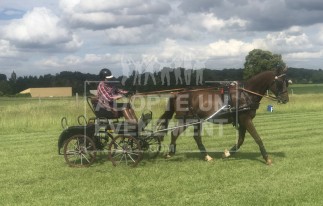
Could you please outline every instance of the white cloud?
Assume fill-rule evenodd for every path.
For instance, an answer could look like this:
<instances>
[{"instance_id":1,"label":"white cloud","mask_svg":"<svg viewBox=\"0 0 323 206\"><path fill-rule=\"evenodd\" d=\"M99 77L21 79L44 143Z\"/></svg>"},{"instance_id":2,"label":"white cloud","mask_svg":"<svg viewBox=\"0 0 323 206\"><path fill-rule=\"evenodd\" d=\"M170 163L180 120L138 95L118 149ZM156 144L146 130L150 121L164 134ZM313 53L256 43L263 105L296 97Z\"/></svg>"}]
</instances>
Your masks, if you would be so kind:
<instances>
[{"instance_id":1,"label":"white cloud","mask_svg":"<svg viewBox=\"0 0 323 206\"><path fill-rule=\"evenodd\" d=\"M146 35L146 37L150 35L144 31L149 29L145 29L141 27L138 27L126 28L122 26L121 27L113 28L105 30L106 37L108 42L111 44L123 44L121 45L128 44L136 44L141 43L148 40L146 39L148 38L144 38Z\"/></svg>"},{"instance_id":2,"label":"white cloud","mask_svg":"<svg viewBox=\"0 0 323 206\"><path fill-rule=\"evenodd\" d=\"M59 63L59 59L56 57L49 57L45 59L37 62L36 64L42 67L48 68L46 67L51 67L56 68L61 67L63 66Z\"/></svg>"},{"instance_id":3,"label":"white cloud","mask_svg":"<svg viewBox=\"0 0 323 206\"><path fill-rule=\"evenodd\" d=\"M166 3L160 1L142 0L111 0L107 1L101 0L96 1L84 0L72 0L72 2L66 2L61 0L60 5L66 15L65 19L68 23L74 27L79 28L84 28L92 30L102 30L111 28L122 27L133 27L140 26L148 24L153 24L158 20L159 16L169 13L170 6Z\"/></svg>"},{"instance_id":4,"label":"white cloud","mask_svg":"<svg viewBox=\"0 0 323 206\"><path fill-rule=\"evenodd\" d=\"M323 51L321 50L322 51L314 52L298 52L292 53L285 55L286 58L291 59L301 59L299 60L311 59L322 58L323 56Z\"/></svg>"},{"instance_id":5,"label":"white cloud","mask_svg":"<svg viewBox=\"0 0 323 206\"><path fill-rule=\"evenodd\" d=\"M296 51L300 52L306 50L311 49L313 46L310 41L308 37L305 33L299 33L295 34L293 33L289 33L289 31L283 31L281 32L271 33L267 35L264 41L269 49L278 51L282 53L296 52Z\"/></svg>"},{"instance_id":6,"label":"white cloud","mask_svg":"<svg viewBox=\"0 0 323 206\"><path fill-rule=\"evenodd\" d=\"M67 0L69 1L64 0L60 0L59 2L59 6L61 10L67 13L73 12L74 8L80 3L80 0Z\"/></svg>"},{"instance_id":7,"label":"white cloud","mask_svg":"<svg viewBox=\"0 0 323 206\"><path fill-rule=\"evenodd\" d=\"M92 12L109 11L122 10L125 8L137 6L139 4L141 4L145 1L139 0L108 0L110 1L102 0L96 0L95 2L91 0L79 0L77 4L75 4L75 8L77 11L84 12ZM62 0L64 1L66 0Z\"/></svg>"},{"instance_id":8,"label":"white cloud","mask_svg":"<svg viewBox=\"0 0 323 206\"><path fill-rule=\"evenodd\" d=\"M104 54L86 54L83 61L85 63L99 63L97 64L106 63L115 63L116 61L120 61L120 55L112 55L108 53Z\"/></svg>"},{"instance_id":9,"label":"white cloud","mask_svg":"<svg viewBox=\"0 0 323 206\"><path fill-rule=\"evenodd\" d=\"M185 52L187 55L192 54L196 51L195 49L195 51L187 45L183 45L179 44L176 40L172 39L166 39L166 40L162 42L158 45L156 49L149 50L147 56L149 56L149 54L153 54L157 57L158 57L162 60L169 60L174 58L177 56L182 56Z\"/></svg>"},{"instance_id":10,"label":"white cloud","mask_svg":"<svg viewBox=\"0 0 323 206\"><path fill-rule=\"evenodd\" d=\"M9 41L5 40L0 40L0 58L7 57L13 57L17 55L18 53L18 52L15 47L11 45Z\"/></svg>"},{"instance_id":11,"label":"white cloud","mask_svg":"<svg viewBox=\"0 0 323 206\"><path fill-rule=\"evenodd\" d=\"M188 40L192 40L197 38L200 36L200 32L193 28L192 27L191 25L184 24L171 24L166 28L165 29L165 33L163 33L164 35L169 37L170 38L183 39Z\"/></svg>"},{"instance_id":12,"label":"white cloud","mask_svg":"<svg viewBox=\"0 0 323 206\"><path fill-rule=\"evenodd\" d=\"M250 51L254 49L258 46L251 43L248 43L234 39L230 39L229 41L220 40L216 42L209 44L208 51L208 53L212 56L240 56L245 55Z\"/></svg>"},{"instance_id":13,"label":"white cloud","mask_svg":"<svg viewBox=\"0 0 323 206\"><path fill-rule=\"evenodd\" d=\"M71 41L68 42L61 47L65 49L62 50L69 51L74 51L80 48L83 44L83 40L81 40L78 36L74 35L72 35L72 37Z\"/></svg>"},{"instance_id":14,"label":"white cloud","mask_svg":"<svg viewBox=\"0 0 323 206\"><path fill-rule=\"evenodd\" d=\"M121 56L119 55L112 55L108 53L106 54L95 54L91 53L93 54L85 54L84 56L72 55L68 55L63 58L53 57L55 56L38 61L38 65L43 66L50 66L48 67L67 69L71 67L76 68L82 68L95 64L99 65L110 64L114 64L118 62L120 62Z\"/></svg>"},{"instance_id":15,"label":"white cloud","mask_svg":"<svg viewBox=\"0 0 323 206\"><path fill-rule=\"evenodd\" d=\"M218 32L222 29L227 28L231 28L236 27L233 29L241 28L245 28L247 24L247 21L239 18L235 17L234 16L226 20L218 18L212 13L201 13L203 14L199 14L201 19L200 21L202 25L206 30L210 32L214 32L214 31Z\"/></svg>"},{"instance_id":16,"label":"white cloud","mask_svg":"<svg viewBox=\"0 0 323 206\"><path fill-rule=\"evenodd\" d=\"M59 17L52 13L51 11L44 7L39 8L35 8L31 11L26 13L22 19L13 20L9 24L5 26L3 30L4 38L8 39L13 44L18 47L37 49L38 48L44 48L49 49L52 47L56 48L58 47L71 49L72 48L78 48L82 43L78 41L76 36L61 24Z\"/></svg>"},{"instance_id":17,"label":"white cloud","mask_svg":"<svg viewBox=\"0 0 323 206\"><path fill-rule=\"evenodd\" d=\"M201 22L204 28L205 27L208 31L212 31L216 30L216 31L220 29L225 26L225 24L224 20L216 18L213 14L202 14L202 22Z\"/></svg>"},{"instance_id":18,"label":"white cloud","mask_svg":"<svg viewBox=\"0 0 323 206\"><path fill-rule=\"evenodd\" d=\"M317 26L316 26L315 30L316 32L314 36L315 40L316 39L319 44L323 45L323 26L322 24Z\"/></svg>"}]
</instances>

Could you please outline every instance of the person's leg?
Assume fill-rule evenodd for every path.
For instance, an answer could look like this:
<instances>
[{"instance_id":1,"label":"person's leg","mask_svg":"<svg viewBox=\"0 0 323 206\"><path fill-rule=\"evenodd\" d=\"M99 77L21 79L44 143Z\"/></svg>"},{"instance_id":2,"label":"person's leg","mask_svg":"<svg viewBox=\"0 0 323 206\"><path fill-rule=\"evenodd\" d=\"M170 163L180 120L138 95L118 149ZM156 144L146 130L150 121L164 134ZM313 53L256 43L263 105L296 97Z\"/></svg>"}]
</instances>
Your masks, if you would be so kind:
<instances>
[{"instance_id":1,"label":"person's leg","mask_svg":"<svg viewBox=\"0 0 323 206\"><path fill-rule=\"evenodd\" d=\"M132 109L130 104L122 104L121 106L121 103L118 107L118 109L121 109L124 117L128 123L133 124L138 124L138 120L133 109Z\"/></svg>"},{"instance_id":2,"label":"person's leg","mask_svg":"<svg viewBox=\"0 0 323 206\"><path fill-rule=\"evenodd\" d=\"M126 109L125 109L122 111L127 122L131 124L137 124L138 122L138 120L133 110L134 109L128 108Z\"/></svg>"}]
</instances>

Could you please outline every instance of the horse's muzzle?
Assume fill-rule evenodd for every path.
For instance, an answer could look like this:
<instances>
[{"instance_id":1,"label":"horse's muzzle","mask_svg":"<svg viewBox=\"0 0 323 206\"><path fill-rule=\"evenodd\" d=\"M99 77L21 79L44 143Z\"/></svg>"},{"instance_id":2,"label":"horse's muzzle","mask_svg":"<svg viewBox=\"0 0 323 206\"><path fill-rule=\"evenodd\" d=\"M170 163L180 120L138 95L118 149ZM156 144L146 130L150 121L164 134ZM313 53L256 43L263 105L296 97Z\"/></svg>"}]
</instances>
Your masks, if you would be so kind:
<instances>
[{"instance_id":1,"label":"horse's muzzle","mask_svg":"<svg viewBox=\"0 0 323 206\"><path fill-rule=\"evenodd\" d=\"M289 100L287 99L278 99L278 103L280 103L284 104L288 103Z\"/></svg>"}]
</instances>

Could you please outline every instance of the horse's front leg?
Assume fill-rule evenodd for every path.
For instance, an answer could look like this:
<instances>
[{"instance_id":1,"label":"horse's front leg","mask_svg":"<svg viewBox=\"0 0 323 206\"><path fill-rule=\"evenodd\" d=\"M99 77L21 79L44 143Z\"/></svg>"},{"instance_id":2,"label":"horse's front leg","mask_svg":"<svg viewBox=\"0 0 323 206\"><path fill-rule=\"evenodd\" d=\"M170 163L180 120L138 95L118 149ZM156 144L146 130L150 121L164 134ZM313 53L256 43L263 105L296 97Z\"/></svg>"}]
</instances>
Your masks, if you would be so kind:
<instances>
[{"instance_id":1,"label":"horse's front leg","mask_svg":"<svg viewBox=\"0 0 323 206\"><path fill-rule=\"evenodd\" d=\"M203 146L201 135L202 128L202 124L198 124L194 126L194 139L197 144L198 147L201 153L204 157L205 160L207 161L211 161L214 159L210 156L209 156L204 145Z\"/></svg>"},{"instance_id":2,"label":"horse's front leg","mask_svg":"<svg viewBox=\"0 0 323 206\"><path fill-rule=\"evenodd\" d=\"M261 153L263 157L266 162L267 165L271 165L272 164L272 160L269 158L264 145L251 119L249 119L244 122L245 123L244 126L245 126L247 130L254 139L255 141L258 145Z\"/></svg>"}]
</instances>

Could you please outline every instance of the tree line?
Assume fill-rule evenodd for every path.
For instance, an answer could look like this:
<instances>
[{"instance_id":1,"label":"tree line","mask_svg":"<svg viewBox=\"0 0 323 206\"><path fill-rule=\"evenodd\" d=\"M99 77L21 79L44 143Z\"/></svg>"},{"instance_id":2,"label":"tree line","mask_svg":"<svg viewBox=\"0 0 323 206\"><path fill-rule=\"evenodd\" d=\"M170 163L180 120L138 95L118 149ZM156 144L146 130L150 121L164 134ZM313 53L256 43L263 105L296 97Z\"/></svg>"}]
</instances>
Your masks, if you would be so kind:
<instances>
[{"instance_id":1,"label":"tree line","mask_svg":"<svg viewBox=\"0 0 323 206\"><path fill-rule=\"evenodd\" d=\"M254 49L248 53L245 59L244 68L235 69L233 68L229 69L215 70L206 68L196 69L190 69L178 67L174 68L164 67L159 71L139 73L136 69L128 76L122 76L112 79L112 81L122 84L121 86L130 91L143 92L161 90L166 90L185 87L193 88L208 86L206 82L215 81L243 81L263 71L269 70L282 69L287 67L280 54L274 54L269 51L264 51L260 49ZM15 72L12 73L9 80L5 74L0 74L0 96L10 96L15 95L24 90L29 88L46 87L72 87L73 93L84 94L85 82L89 82L86 84L87 92L91 89L96 89L99 76L95 74L77 72L63 71L55 75L48 74L39 76L20 76L19 78ZM301 68L288 68L287 73L288 78L295 83L307 84L312 83L323 83L323 73L322 69L317 70Z\"/></svg>"},{"instance_id":2,"label":"tree line","mask_svg":"<svg viewBox=\"0 0 323 206\"><path fill-rule=\"evenodd\" d=\"M175 75L170 75L170 82L167 83L166 78L162 83L162 72L157 72L151 73L146 84L145 83L146 73L138 74L140 75L134 73L129 76L121 76L113 79L113 81L120 82L124 88L133 91L135 90L140 92L187 87L208 86L206 82L211 81L244 81L244 69L222 69L224 70L203 69L202 84L200 82L196 83L196 76L197 70L191 74L191 80L189 84L185 81L184 74L186 70L185 68L180 68L181 80L177 80L177 85L176 82ZM22 76L15 78L7 78L5 74L0 74L0 96L10 96L15 95L24 90L29 88L46 87L72 87L73 93L84 94L84 83L87 81L99 81L99 77L95 74L68 71L64 71L53 75L50 74L38 76ZM288 68L287 75L294 83L300 83L304 84L315 83L323 83L323 73L322 69L316 70L301 68ZM96 89L97 83L90 83L86 85L88 89ZM155 81L151 78L153 74ZM136 77L136 82L134 82Z\"/></svg>"}]
</instances>

